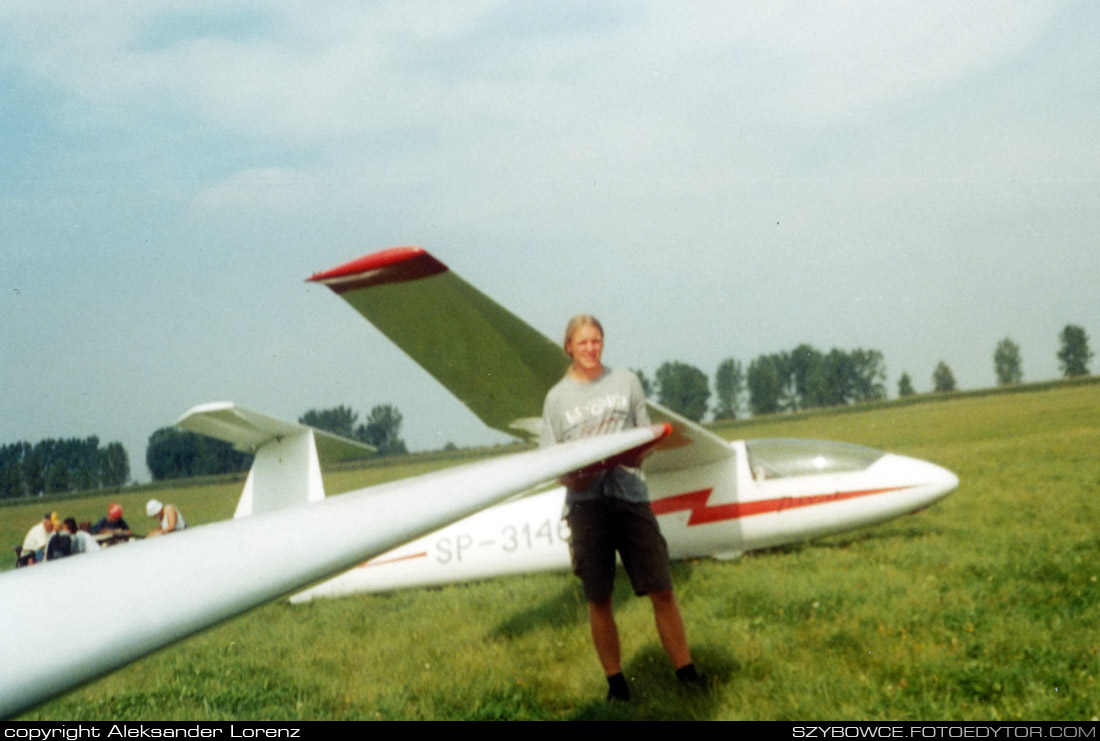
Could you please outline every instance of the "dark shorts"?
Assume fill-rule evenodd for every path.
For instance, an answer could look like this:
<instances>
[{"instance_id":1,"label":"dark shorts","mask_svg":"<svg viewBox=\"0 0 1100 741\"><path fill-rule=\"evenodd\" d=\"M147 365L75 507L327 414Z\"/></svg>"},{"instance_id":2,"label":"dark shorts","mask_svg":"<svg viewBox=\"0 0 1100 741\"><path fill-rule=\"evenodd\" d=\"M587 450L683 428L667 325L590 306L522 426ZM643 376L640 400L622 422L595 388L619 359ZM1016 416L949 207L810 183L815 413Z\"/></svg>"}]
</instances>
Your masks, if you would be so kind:
<instances>
[{"instance_id":1,"label":"dark shorts","mask_svg":"<svg viewBox=\"0 0 1100 741\"><path fill-rule=\"evenodd\" d=\"M570 529L570 551L573 571L582 581L587 602L605 602L612 596L617 550L636 594L640 595L672 589L667 545L649 503L635 503L607 497L571 504L566 519Z\"/></svg>"}]
</instances>

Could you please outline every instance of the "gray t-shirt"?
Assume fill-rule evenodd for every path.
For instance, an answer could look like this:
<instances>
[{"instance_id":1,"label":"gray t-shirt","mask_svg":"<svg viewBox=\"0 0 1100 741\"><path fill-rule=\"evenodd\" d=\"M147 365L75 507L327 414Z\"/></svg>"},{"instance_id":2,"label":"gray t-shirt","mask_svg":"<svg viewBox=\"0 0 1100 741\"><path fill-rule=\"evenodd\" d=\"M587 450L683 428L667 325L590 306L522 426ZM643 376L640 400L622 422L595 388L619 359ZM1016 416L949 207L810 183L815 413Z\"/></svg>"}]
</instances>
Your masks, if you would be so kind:
<instances>
[{"instance_id":1,"label":"gray t-shirt","mask_svg":"<svg viewBox=\"0 0 1100 741\"><path fill-rule=\"evenodd\" d=\"M605 368L599 379L585 383L576 381L568 374L551 389L545 400L540 447L599 435L608 434L649 424L644 394L636 376L628 370ZM581 491L568 490L566 506L574 502L591 500L606 496L633 502L648 502L648 491L640 470L623 466L618 466L607 471Z\"/></svg>"}]
</instances>

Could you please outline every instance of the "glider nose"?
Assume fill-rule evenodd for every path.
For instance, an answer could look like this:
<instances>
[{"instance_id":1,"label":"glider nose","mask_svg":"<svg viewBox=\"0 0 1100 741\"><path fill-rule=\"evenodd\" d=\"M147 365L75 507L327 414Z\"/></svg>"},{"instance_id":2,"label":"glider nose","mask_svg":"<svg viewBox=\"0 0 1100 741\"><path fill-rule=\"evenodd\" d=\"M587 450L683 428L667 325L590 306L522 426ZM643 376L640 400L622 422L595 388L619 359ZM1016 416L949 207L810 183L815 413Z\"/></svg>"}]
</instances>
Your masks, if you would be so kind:
<instances>
[{"instance_id":1,"label":"glider nose","mask_svg":"<svg viewBox=\"0 0 1100 741\"><path fill-rule=\"evenodd\" d=\"M958 476L950 470L929 462L917 459L910 459L912 469L921 485L922 503L921 508L926 507L942 499L957 489L959 482Z\"/></svg>"}]
</instances>

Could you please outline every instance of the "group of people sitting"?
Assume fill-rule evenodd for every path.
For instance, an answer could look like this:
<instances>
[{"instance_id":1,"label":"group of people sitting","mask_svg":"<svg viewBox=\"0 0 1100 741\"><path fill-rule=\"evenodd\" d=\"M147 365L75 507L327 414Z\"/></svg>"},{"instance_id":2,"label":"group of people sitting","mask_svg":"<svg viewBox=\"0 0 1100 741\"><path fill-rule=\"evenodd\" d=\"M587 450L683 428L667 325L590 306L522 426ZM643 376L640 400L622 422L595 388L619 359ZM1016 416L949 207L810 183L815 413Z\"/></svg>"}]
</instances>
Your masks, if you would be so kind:
<instances>
[{"instance_id":1,"label":"group of people sitting","mask_svg":"<svg viewBox=\"0 0 1100 741\"><path fill-rule=\"evenodd\" d=\"M61 519L57 512L47 512L41 521L29 530L21 547L17 549L17 566L24 566L74 555L93 552L101 548L126 541L135 536L124 519L121 505L113 503L108 506L106 515L93 525L80 528L73 517ZM153 537L184 529L187 525L176 506L153 499L146 504L147 515L157 520L159 526L144 537Z\"/></svg>"}]
</instances>

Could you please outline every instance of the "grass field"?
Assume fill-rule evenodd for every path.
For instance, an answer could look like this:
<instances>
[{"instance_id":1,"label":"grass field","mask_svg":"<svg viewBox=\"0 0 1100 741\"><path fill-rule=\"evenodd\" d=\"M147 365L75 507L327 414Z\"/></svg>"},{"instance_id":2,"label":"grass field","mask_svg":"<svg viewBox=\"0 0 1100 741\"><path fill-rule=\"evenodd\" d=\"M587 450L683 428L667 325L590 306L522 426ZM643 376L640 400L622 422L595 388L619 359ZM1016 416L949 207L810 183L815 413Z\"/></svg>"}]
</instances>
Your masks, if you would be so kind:
<instances>
[{"instance_id":1,"label":"grass field","mask_svg":"<svg viewBox=\"0 0 1100 741\"><path fill-rule=\"evenodd\" d=\"M864 411L732 424L717 430L726 437L814 437L854 442L932 460L959 474L959 491L929 510L868 530L749 555L735 562L698 561L675 564L674 577L697 662L715 681L711 693L687 694L675 684L657 641L648 604L621 586L616 595L626 666L636 697L630 705L609 707L603 702L604 684L588 638L583 601L576 580L566 575L535 575L467 585L320 601L301 606L273 602L25 714L25 719L772 719L981 720L985 719L1084 720L1100 717L1100 455L1100 384L1000 395L972 396ZM241 485L237 482L156 492L158 498L178 504L191 522L229 517ZM81 519L97 519L110 499L121 500L134 529L147 530L141 505L150 491L72 500L50 506ZM332 492L445 464L438 461L340 472L325 479ZM40 503L0 508L0 536L15 544L45 508ZM122 610L127 599L156 598L149 585L105 585L104 604ZM43 605L63 603L64 595L43 596Z\"/></svg>"}]
</instances>

